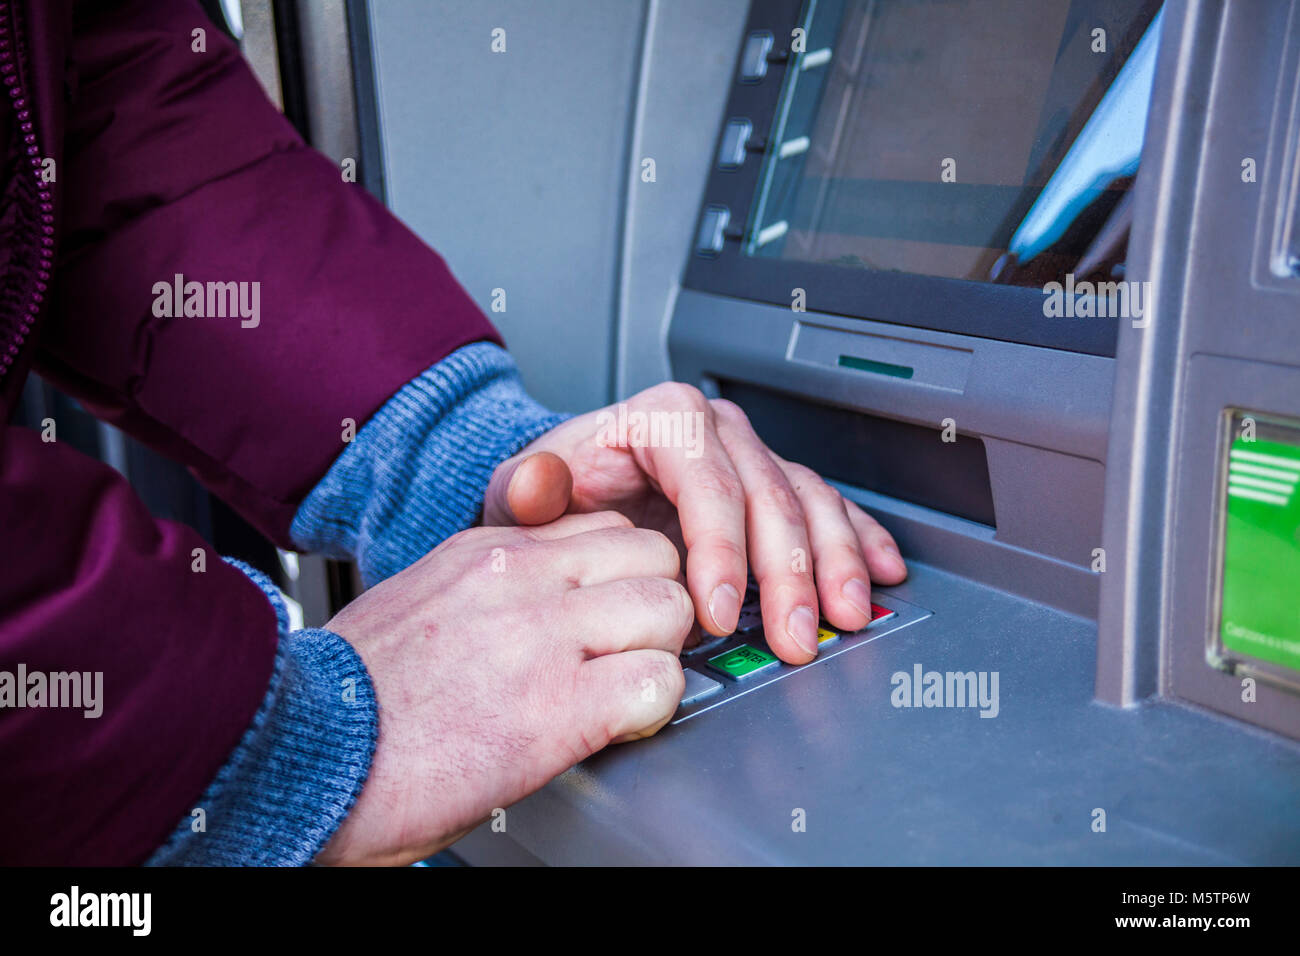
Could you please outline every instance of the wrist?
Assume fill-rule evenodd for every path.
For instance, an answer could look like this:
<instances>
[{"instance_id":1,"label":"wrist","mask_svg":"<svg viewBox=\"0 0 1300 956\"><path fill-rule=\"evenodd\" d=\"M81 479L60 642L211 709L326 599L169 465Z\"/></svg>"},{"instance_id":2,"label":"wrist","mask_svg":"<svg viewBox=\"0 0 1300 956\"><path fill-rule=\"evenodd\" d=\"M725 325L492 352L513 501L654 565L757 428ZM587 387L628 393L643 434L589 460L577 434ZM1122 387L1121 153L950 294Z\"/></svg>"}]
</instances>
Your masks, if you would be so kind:
<instances>
[{"instance_id":1,"label":"wrist","mask_svg":"<svg viewBox=\"0 0 1300 956\"><path fill-rule=\"evenodd\" d=\"M502 349L486 342L461 348L403 387L362 427L319 484L304 498L290 532L301 548L337 557L355 557L366 585L374 584L405 568L448 537L479 522L490 479L499 465L566 418L539 405L525 392L512 358Z\"/></svg>"}]
</instances>

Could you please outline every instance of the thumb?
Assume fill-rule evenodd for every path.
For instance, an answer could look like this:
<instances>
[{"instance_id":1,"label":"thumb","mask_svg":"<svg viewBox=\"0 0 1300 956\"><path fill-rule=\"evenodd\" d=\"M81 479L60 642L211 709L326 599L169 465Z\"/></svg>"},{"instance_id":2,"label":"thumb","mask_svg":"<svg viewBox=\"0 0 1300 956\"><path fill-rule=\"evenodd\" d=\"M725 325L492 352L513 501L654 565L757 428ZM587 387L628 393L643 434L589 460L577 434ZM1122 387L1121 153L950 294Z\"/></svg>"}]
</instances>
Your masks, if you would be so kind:
<instances>
[{"instance_id":1,"label":"thumb","mask_svg":"<svg viewBox=\"0 0 1300 956\"><path fill-rule=\"evenodd\" d=\"M556 454L542 451L502 464L492 476L485 499L484 525L535 525L547 523L560 517L566 512L571 497L573 480L567 464Z\"/></svg>"}]
</instances>

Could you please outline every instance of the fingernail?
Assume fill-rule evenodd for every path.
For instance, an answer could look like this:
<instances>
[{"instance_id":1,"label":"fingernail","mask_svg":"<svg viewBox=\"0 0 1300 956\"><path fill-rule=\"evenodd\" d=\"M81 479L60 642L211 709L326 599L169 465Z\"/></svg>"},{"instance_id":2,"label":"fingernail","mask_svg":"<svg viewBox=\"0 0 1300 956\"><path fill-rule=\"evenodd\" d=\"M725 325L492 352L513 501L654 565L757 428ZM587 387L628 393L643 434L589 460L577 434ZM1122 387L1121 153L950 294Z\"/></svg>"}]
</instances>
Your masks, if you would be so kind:
<instances>
[{"instance_id":1,"label":"fingernail","mask_svg":"<svg viewBox=\"0 0 1300 956\"><path fill-rule=\"evenodd\" d=\"M733 631L737 624L740 611L740 596L735 587L728 583L723 583L715 588L708 603L709 612L716 628L725 633Z\"/></svg>"},{"instance_id":2,"label":"fingernail","mask_svg":"<svg viewBox=\"0 0 1300 956\"><path fill-rule=\"evenodd\" d=\"M816 616L810 607L804 606L798 606L790 613L787 623L787 631L791 638L804 650L815 655L817 651L817 645Z\"/></svg>"},{"instance_id":3,"label":"fingernail","mask_svg":"<svg viewBox=\"0 0 1300 956\"><path fill-rule=\"evenodd\" d=\"M841 592L843 597L866 617L870 618L870 590L866 583L859 578L853 578L844 584Z\"/></svg>"}]
</instances>

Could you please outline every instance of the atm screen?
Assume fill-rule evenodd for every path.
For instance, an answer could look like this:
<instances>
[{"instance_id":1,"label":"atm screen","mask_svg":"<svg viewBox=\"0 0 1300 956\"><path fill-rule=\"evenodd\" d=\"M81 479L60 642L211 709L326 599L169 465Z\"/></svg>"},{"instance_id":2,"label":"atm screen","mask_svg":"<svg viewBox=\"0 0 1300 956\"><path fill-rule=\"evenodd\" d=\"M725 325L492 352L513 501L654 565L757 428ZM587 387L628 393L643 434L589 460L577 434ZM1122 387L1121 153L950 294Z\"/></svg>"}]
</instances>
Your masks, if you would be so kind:
<instances>
[{"instance_id":1,"label":"atm screen","mask_svg":"<svg viewBox=\"0 0 1300 956\"><path fill-rule=\"evenodd\" d=\"M743 249L748 256L1038 287L1053 281L1122 278L1127 244L1130 196L1142 144L1159 27L1158 3L1069 0L816 0L804 6L805 48L786 77Z\"/></svg>"}]
</instances>

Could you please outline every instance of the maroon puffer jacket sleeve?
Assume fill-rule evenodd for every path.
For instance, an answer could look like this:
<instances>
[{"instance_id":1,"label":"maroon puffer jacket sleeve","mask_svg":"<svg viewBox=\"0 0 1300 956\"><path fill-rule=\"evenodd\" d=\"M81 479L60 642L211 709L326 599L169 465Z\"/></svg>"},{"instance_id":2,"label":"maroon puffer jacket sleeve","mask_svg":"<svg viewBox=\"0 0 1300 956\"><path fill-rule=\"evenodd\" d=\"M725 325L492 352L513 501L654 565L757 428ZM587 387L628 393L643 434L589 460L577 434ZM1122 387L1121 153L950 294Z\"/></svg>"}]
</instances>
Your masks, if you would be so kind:
<instances>
[{"instance_id":1,"label":"maroon puffer jacket sleeve","mask_svg":"<svg viewBox=\"0 0 1300 956\"><path fill-rule=\"evenodd\" d=\"M28 865L117 865L143 862L186 815L239 741L267 691L277 632L274 610L260 590L239 571L218 558L192 530L170 522L155 522L120 474L57 441L46 444L30 429L0 427L0 521L4 550L0 580L0 666L16 683L0 715L0 863ZM52 674L76 676L76 695L67 679Z\"/></svg>"},{"instance_id":2,"label":"maroon puffer jacket sleeve","mask_svg":"<svg viewBox=\"0 0 1300 956\"><path fill-rule=\"evenodd\" d=\"M233 45L208 24L205 53L193 52L192 30L206 23L196 3L166 0L96 3L79 4L70 54L76 83L65 144L63 257L58 294L44 331L37 370L79 397L96 413L193 468L201 479L283 547L296 506L342 450L346 419L360 425L402 385L463 344L497 335L437 255L330 161L307 147L268 101ZM173 283L177 274L192 282L259 283L260 315L255 328L234 317L155 318L155 283Z\"/></svg>"},{"instance_id":3,"label":"maroon puffer jacket sleeve","mask_svg":"<svg viewBox=\"0 0 1300 956\"><path fill-rule=\"evenodd\" d=\"M35 368L103 417L189 467L207 485L283 546L297 505L342 450L345 419L360 425L403 384L462 344L496 335L438 257L326 159L306 148L267 100L235 50L188 0L79 3L68 48L72 92L61 150L47 140L59 130L40 129L46 154L59 155L60 252ZM188 811L228 756L266 691L276 638L274 613L254 584L209 554L204 574L191 570L198 539L184 528L153 520L115 472L29 432L0 428L0 670L103 672L103 717L86 719L78 709L0 712L0 857L12 862L124 863L144 860ZM243 328L239 318L155 316L155 287L179 274L187 281L259 283L259 322ZM206 27L206 52L194 52L192 30Z\"/></svg>"}]
</instances>

